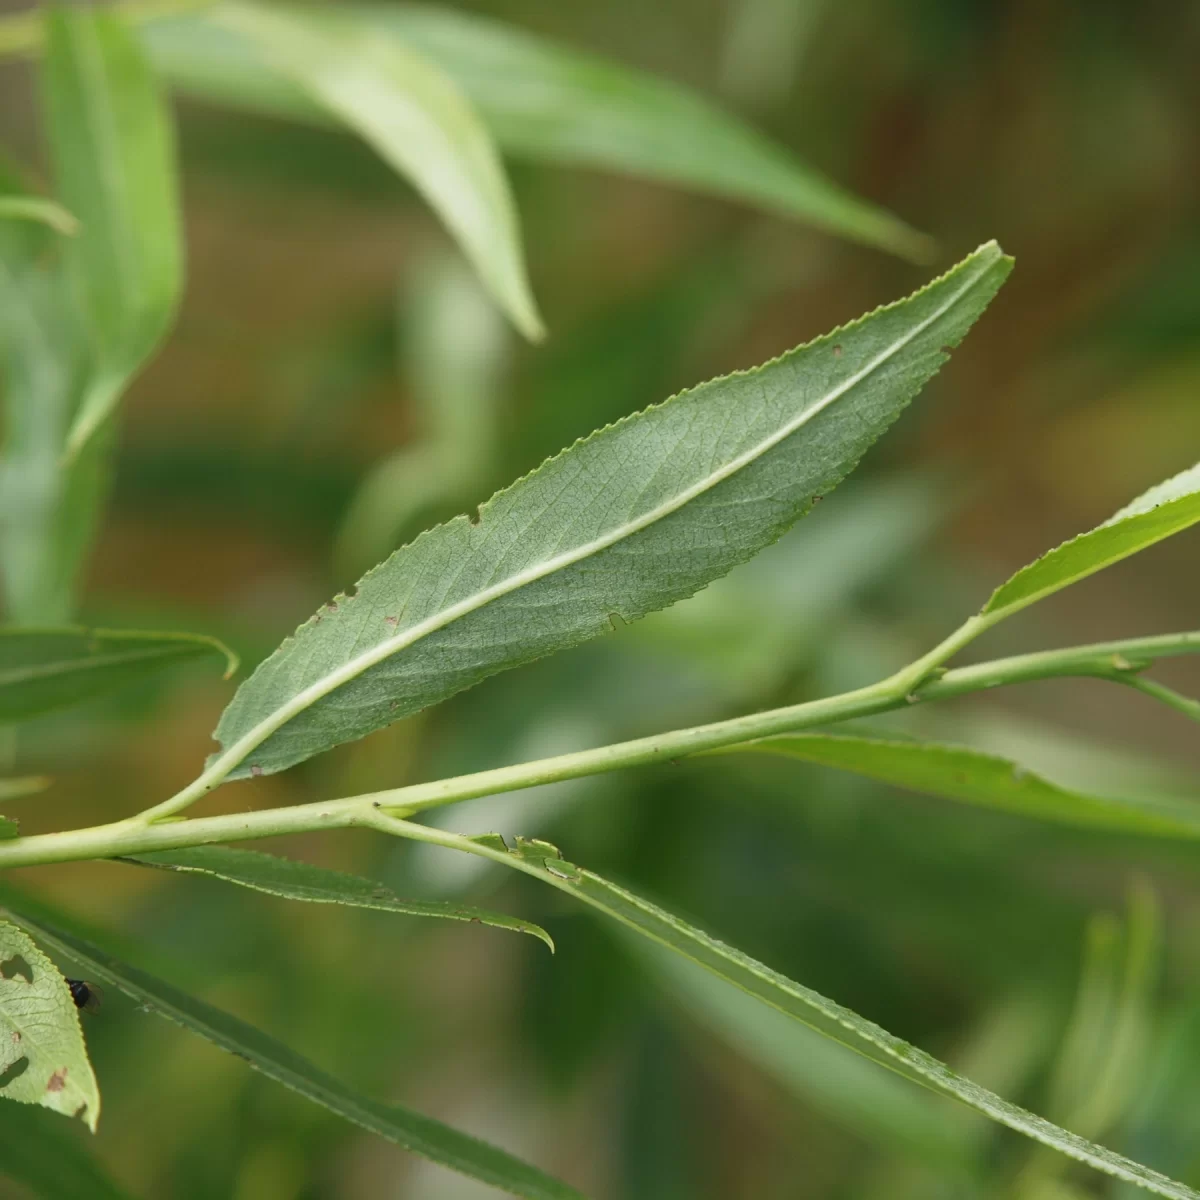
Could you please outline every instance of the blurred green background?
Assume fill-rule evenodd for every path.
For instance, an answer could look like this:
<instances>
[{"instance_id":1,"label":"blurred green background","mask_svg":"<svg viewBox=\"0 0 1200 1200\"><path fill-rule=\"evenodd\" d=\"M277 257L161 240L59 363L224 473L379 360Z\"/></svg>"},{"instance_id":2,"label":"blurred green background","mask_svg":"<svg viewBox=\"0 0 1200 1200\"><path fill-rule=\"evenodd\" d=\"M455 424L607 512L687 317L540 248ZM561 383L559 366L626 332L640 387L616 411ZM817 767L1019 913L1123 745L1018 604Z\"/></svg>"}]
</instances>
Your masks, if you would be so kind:
<instances>
[{"instance_id":1,"label":"blurred green background","mask_svg":"<svg viewBox=\"0 0 1200 1200\"><path fill-rule=\"evenodd\" d=\"M492 680L437 709L280 776L224 788L207 813L350 794L597 744L857 686L895 670L944 635L1010 571L1200 457L1200 6L1180 0L858 0L615 0L591 5L498 0L463 6L690 85L759 126L811 164L939 239L938 270L992 236L1018 259L1014 278L950 364L854 477L779 545L692 600L584 648ZM184 102L178 105L190 268L183 314L169 343L128 397L112 504L89 569L83 617L105 625L191 629L225 637L251 666L322 602L422 526L472 505L578 436L712 374L751 365L917 287L931 272L730 203L590 171L510 163L535 287L551 333L541 348L520 343L480 295L431 214L364 146L342 135ZM872 1067L637 944L556 894L430 848L341 833L270 848L378 877L404 896L456 896L521 913L551 930L559 952L492 930L287 903L204 880L99 863L21 871L19 882L129 941L130 957L263 1027L351 1084L471 1130L549 1169L600 1200L876 1200L1133 1195ZM1192 849L1046 827L912 796L789 762L735 758L678 764L467 803L438 817L458 829L551 837L574 860L619 879L1037 1111L1200 1187L1200 859ZM242 1063L115 998L86 1027L106 1102L95 1151L132 1195L190 1200L463 1200L492 1194L353 1129L252 1074ZM194 776L231 687L199 670L29 728L16 768L55 775L54 790L13 810L29 833L116 818L169 794ZM1195 793L1197 730L1131 692L1060 681L874 723L1012 753L1058 780L1121 792ZM1196 627L1200 567L1193 533L1074 588L982 642L979 655ZM0 142L36 162L39 140L29 66L0 65ZM1200 660L1164 663L1161 678L1197 695Z\"/></svg>"}]
</instances>

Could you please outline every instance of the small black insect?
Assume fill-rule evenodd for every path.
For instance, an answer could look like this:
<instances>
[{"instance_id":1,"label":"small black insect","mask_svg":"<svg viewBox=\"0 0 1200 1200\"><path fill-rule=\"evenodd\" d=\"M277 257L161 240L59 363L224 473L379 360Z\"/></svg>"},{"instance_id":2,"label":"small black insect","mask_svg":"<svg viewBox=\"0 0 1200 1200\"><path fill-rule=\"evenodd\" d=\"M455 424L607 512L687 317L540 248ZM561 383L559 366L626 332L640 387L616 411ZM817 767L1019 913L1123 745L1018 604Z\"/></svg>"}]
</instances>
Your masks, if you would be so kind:
<instances>
[{"instance_id":1,"label":"small black insect","mask_svg":"<svg viewBox=\"0 0 1200 1200\"><path fill-rule=\"evenodd\" d=\"M95 984L82 980L67 978L65 980L74 1003L81 1010L89 1012L95 1012L100 1008L103 998L103 994Z\"/></svg>"}]
</instances>

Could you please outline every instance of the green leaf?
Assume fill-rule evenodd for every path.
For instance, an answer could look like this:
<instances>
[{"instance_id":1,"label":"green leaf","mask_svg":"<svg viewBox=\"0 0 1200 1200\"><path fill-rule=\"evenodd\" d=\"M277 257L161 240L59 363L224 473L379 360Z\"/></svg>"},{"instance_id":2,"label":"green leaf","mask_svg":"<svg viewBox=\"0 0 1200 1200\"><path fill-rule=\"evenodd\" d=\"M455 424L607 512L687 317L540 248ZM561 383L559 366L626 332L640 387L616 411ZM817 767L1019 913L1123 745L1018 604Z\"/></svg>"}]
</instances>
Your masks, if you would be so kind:
<instances>
[{"instance_id":1,"label":"green leaf","mask_svg":"<svg viewBox=\"0 0 1200 1200\"><path fill-rule=\"evenodd\" d=\"M22 798L45 790L51 785L52 781L48 776L27 776L23 777L0 778L0 801Z\"/></svg>"},{"instance_id":2,"label":"green leaf","mask_svg":"<svg viewBox=\"0 0 1200 1200\"><path fill-rule=\"evenodd\" d=\"M503 1151L424 1116L360 1096L263 1032L112 956L96 946L22 911L14 917L51 947L81 964L92 978L116 988L139 1003L248 1062L250 1066L324 1108L365 1129L448 1168L528 1200L582 1200L581 1193Z\"/></svg>"},{"instance_id":3,"label":"green leaf","mask_svg":"<svg viewBox=\"0 0 1200 1200\"><path fill-rule=\"evenodd\" d=\"M64 1115L81 1117L94 1132L100 1111L99 1092L85 1048L77 1010L62 974L23 931L6 922L0 922L0 1097L43 1106Z\"/></svg>"},{"instance_id":4,"label":"green leaf","mask_svg":"<svg viewBox=\"0 0 1200 1200\"><path fill-rule=\"evenodd\" d=\"M290 10L231 1L212 11L212 19L249 39L268 64L359 135L423 194L457 239L495 298L526 337L539 341L544 332L526 274L515 207L499 156L486 128L456 83L437 66L396 39L387 39L325 10Z\"/></svg>"},{"instance_id":5,"label":"green leaf","mask_svg":"<svg viewBox=\"0 0 1200 1200\"><path fill-rule=\"evenodd\" d=\"M63 246L40 225L0 222L0 372L3 382L5 436L0 467L0 564L8 616L17 622L62 622L72 617L76 578L95 526L100 500L107 486L107 437L97 437L70 465L63 462L62 450L86 369L85 336L81 328L75 292L62 262ZM6 194L30 196L17 174L0 163L0 187Z\"/></svg>"},{"instance_id":6,"label":"green leaf","mask_svg":"<svg viewBox=\"0 0 1200 1200\"><path fill-rule=\"evenodd\" d=\"M71 1129L34 1107L8 1107L0 1119L0 1175L23 1185L33 1194L47 1200L75 1197L85 1200L129 1200L129 1194L118 1186L72 1134Z\"/></svg>"},{"instance_id":7,"label":"green leaf","mask_svg":"<svg viewBox=\"0 0 1200 1200\"><path fill-rule=\"evenodd\" d=\"M498 913L442 901L404 900L393 895L390 890L368 879L259 852L235 848L206 846L122 858L118 860L166 869L212 876L247 888L291 900L336 904L404 914L477 923L532 935L554 950L554 944L548 933L537 925Z\"/></svg>"},{"instance_id":8,"label":"green leaf","mask_svg":"<svg viewBox=\"0 0 1200 1200\"><path fill-rule=\"evenodd\" d=\"M0 194L0 220L27 220L41 223L61 234L72 235L78 231L79 223L77 219L58 203L42 197L5 194Z\"/></svg>"},{"instance_id":9,"label":"green leaf","mask_svg":"<svg viewBox=\"0 0 1200 1200\"><path fill-rule=\"evenodd\" d=\"M94 362L67 440L68 454L74 457L105 422L124 388L158 345L173 320L182 282L182 254L172 131L166 106L140 47L111 8L90 5L52 8L47 11L43 87L50 147L61 199L82 223L79 234L65 245L77 281L92 341Z\"/></svg>"},{"instance_id":10,"label":"green leaf","mask_svg":"<svg viewBox=\"0 0 1200 1200\"><path fill-rule=\"evenodd\" d=\"M995 591L980 614L993 623L1193 525L1200 521L1200 463L1149 490L1097 528L1061 545L1021 570Z\"/></svg>"},{"instance_id":11,"label":"green leaf","mask_svg":"<svg viewBox=\"0 0 1200 1200\"><path fill-rule=\"evenodd\" d=\"M933 743L882 739L874 737L799 733L749 743L716 753L748 751L772 753L859 774L898 787L975 805L1071 826L1133 835L1200 838L1200 806L1168 798L1116 798L1060 787L1011 760L965 747Z\"/></svg>"},{"instance_id":12,"label":"green leaf","mask_svg":"<svg viewBox=\"0 0 1200 1200\"><path fill-rule=\"evenodd\" d=\"M677 952L753 996L884 1067L943 1096L953 1098L1002 1125L1107 1174L1173 1200L1200 1200L1200 1193L1153 1170L1091 1142L1013 1104L960 1075L936 1059L848 1009L696 929L670 913L584 869L560 859L557 848L546 842L520 840L512 851L495 834L471 840L478 852L539 878ZM442 844L449 845L448 835L439 835Z\"/></svg>"},{"instance_id":13,"label":"green leaf","mask_svg":"<svg viewBox=\"0 0 1200 1200\"><path fill-rule=\"evenodd\" d=\"M0 841L9 840L13 839L19 836L19 826L17 822L9 818L0 816Z\"/></svg>"},{"instance_id":14,"label":"green leaf","mask_svg":"<svg viewBox=\"0 0 1200 1200\"><path fill-rule=\"evenodd\" d=\"M224 748L208 771L233 778L276 772L439 701L494 673L571 646L690 595L772 542L843 478L946 359L1005 279L1011 263L992 242L921 291L754 370L719 378L609 427L565 451L481 506L476 524L462 516L417 538L363 578L354 597L339 597L303 626L243 684L222 717L215 735Z\"/></svg>"},{"instance_id":15,"label":"green leaf","mask_svg":"<svg viewBox=\"0 0 1200 1200\"><path fill-rule=\"evenodd\" d=\"M200 635L176 633L147 633L69 628L40 629L11 627L0 629L0 723L23 720L97 696L178 663L215 654L225 658L228 677L236 668L236 656L215 639Z\"/></svg>"},{"instance_id":16,"label":"green leaf","mask_svg":"<svg viewBox=\"0 0 1200 1200\"><path fill-rule=\"evenodd\" d=\"M339 6L339 14L365 36L415 51L440 67L473 103L503 149L517 155L558 164L593 166L717 194L924 262L932 255L933 242L894 216L844 190L781 147L683 87L475 15L425 6ZM194 95L309 121L320 112L289 80L272 77L258 48L216 25L219 15L201 12L151 21L140 30L154 61L176 86Z\"/></svg>"}]
</instances>

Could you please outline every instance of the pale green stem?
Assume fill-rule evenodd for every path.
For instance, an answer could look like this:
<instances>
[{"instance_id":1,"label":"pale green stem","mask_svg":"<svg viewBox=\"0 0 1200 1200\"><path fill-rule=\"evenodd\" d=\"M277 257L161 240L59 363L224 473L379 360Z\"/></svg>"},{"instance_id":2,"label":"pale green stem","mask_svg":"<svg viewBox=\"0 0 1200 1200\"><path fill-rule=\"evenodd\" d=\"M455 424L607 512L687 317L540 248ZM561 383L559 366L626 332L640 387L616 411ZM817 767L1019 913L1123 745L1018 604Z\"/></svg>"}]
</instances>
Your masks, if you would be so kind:
<instances>
[{"instance_id":1,"label":"pale green stem","mask_svg":"<svg viewBox=\"0 0 1200 1200\"><path fill-rule=\"evenodd\" d=\"M1200 701L1183 695L1166 686L1151 680L1134 676L1124 681L1137 690L1156 699L1195 721L1200 721Z\"/></svg>"},{"instance_id":2,"label":"pale green stem","mask_svg":"<svg viewBox=\"0 0 1200 1200\"><path fill-rule=\"evenodd\" d=\"M836 697L546 759L379 793L284 808L224 816L152 822L139 817L104 826L0 841L0 868L129 855L201 845L331 829L378 825L379 816L400 817L455 801L656 762L782 733L879 713L913 703L940 700L1005 685L1063 676L1089 676L1125 683L1157 658L1200 652L1200 632L1121 641L1018 656L951 671L922 685L916 693L898 694L891 680Z\"/></svg>"}]
</instances>

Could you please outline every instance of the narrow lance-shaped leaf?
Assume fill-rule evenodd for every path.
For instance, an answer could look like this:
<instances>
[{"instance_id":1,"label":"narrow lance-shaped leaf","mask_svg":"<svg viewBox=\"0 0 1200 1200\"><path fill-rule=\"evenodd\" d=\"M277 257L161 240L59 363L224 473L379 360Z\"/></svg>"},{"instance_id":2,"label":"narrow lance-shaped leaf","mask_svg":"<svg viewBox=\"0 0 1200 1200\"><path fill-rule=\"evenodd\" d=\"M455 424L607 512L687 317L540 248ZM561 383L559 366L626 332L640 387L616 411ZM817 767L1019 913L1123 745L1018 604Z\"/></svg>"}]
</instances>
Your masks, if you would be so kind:
<instances>
[{"instance_id":1,"label":"narrow lance-shaped leaf","mask_svg":"<svg viewBox=\"0 0 1200 1200\"><path fill-rule=\"evenodd\" d=\"M0 628L0 724L31 718L111 691L143 677L188 660L217 655L225 661L227 676L236 668L236 656L218 641L202 635L111 631L68 627L49 629Z\"/></svg>"},{"instance_id":2,"label":"narrow lance-shaped leaf","mask_svg":"<svg viewBox=\"0 0 1200 1200\"><path fill-rule=\"evenodd\" d=\"M363 1128L439 1164L526 1200L584 1200L579 1192L534 1167L490 1145L425 1116L359 1095L259 1030L114 957L86 941L60 929L24 904L14 917L50 947L81 964L89 977L110 985L159 1014L246 1061L250 1066L322 1107Z\"/></svg>"},{"instance_id":3,"label":"narrow lance-shaped leaf","mask_svg":"<svg viewBox=\"0 0 1200 1200\"><path fill-rule=\"evenodd\" d=\"M543 330L525 271L515 207L499 156L486 128L456 83L439 68L396 39L387 39L327 11L268 8L230 1L216 9L211 18L251 40L271 66L365 139L391 165L414 183L448 226L500 305L527 338L540 339Z\"/></svg>"},{"instance_id":4,"label":"narrow lance-shaped leaf","mask_svg":"<svg viewBox=\"0 0 1200 1200\"><path fill-rule=\"evenodd\" d=\"M80 221L80 231L66 247L79 287L92 340L93 363L66 443L73 457L102 426L126 386L161 340L173 319L181 287L182 257L172 130L165 102L141 50L117 13L102 5L49 8L47 15L43 84L49 141L61 200Z\"/></svg>"},{"instance_id":5,"label":"narrow lance-shaped leaf","mask_svg":"<svg viewBox=\"0 0 1200 1200\"><path fill-rule=\"evenodd\" d=\"M99 1092L84 1045L77 1009L61 973L26 933L9 923L0 921L0 1097L45 1107L67 1116L80 1116L94 1132L100 1109Z\"/></svg>"},{"instance_id":6,"label":"narrow lance-shaped leaf","mask_svg":"<svg viewBox=\"0 0 1200 1200\"><path fill-rule=\"evenodd\" d=\"M445 698L496 672L571 646L686 597L770 544L845 476L939 367L987 304L1008 273L1010 262L992 242L921 291L754 370L719 378L609 427L565 451L481 506L476 523L462 516L423 535L362 578L354 597L339 597L304 625L242 685L217 727L223 749L206 772L206 781L278 771Z\"/></svg>"},{"instance_id":7,"label":"narrow lance-shaped leaf","mask_svg":"<svg viewBox=\"0 0 1200 1200\"><path fill-rule=\"evenodd\" d=\"M136 856L120 860L164 869L211 876L240 886L290 900L341 905L411 915L475 923L530 934L554 949L553 941L545 930L535 924L486 910L435 900L408 900L397 897L389 889L369 879L260 852L228 847L206 846Z\"/></svg>"},{"instance_id":8,"label":"narrow lance-shaped leaf","mask_svg":"<svg viewBox=\"0 0 1200 1200\"><path fill-rule=\"evenodd\" d=\"M23 798L46 790L52 783L51 778L44 776L25 776L17 777L0 778L0 801Z\"/></svg>"},{"instance_id":9,"label":"narrow lance-shaped leaf","mask_svg":"<svg viewBox=\"0 0 1200 1200\"><path fill-rule=\"evenodd\" d=\"M980 614L990 625L1072 584L1200 522L1200 463L1147 491L1100 526L1057 547L1018 572L994 592Z\"/></svg>"},{"instance_id":10,"label":"narrow lance-shaped leaf","mask_svg":"<svg viewBox=\"0 0 1200 1200\"><path fill-rule=\"evenodd\" d=\"M885 1067L941 1095L956 1099L1000 1124L1105 1173L1172 1200L1200 1200L1198 1192L1147 1167L1085 1139L1015 1105L958 1074L933 1057L846 1008L715 939L638 896L560 858L556 847L541 841L520 841L511 851L496 834L474 839L461 838L459 847L505 863L543 880L679 953L759 999ZM391 833L405 833L405 823L391 821ZM439 844L452 845L452 835L437 834ZM387 818L380 818L380 828L388 828Z\"/></svg>"},{"instance_id":11,"label":"narrow lance-shaped leaf","mask_svg":"<svg viewBox=\"0 0 1200 1200\"><path fill-rule=\"evenodd\" d=\"M966 747L860 736L799 733L744 744L719 753L751 751L769 753L844 770L910 790L1055 823L1110 832L1159 837L1200 838L1200 806L1164 797L1115 798L1062 787L1036 774L1016 762Z\"/></svg>"},{"instance_id":12,"label":"narrow lance-shaped leaf","mask_svg":"<svg viewBox=\"0 0 1200 1200\"><path fill-rule=\"evenodd\" d=\"M841 188L778 145L684 87L476 15L429 6L340 6L338 14L362 35L415 51L440 67L470 99L504 150L535 160L613 170L729 197L913 259L928 260L934 243L895 216ZM146 23L140 31L155 63L181 90L207 99L307 121L322 120L322 109L288 79L272 71L261 47L220 23L220 10L173 15Z\"/></svg>"}]
</instances>

